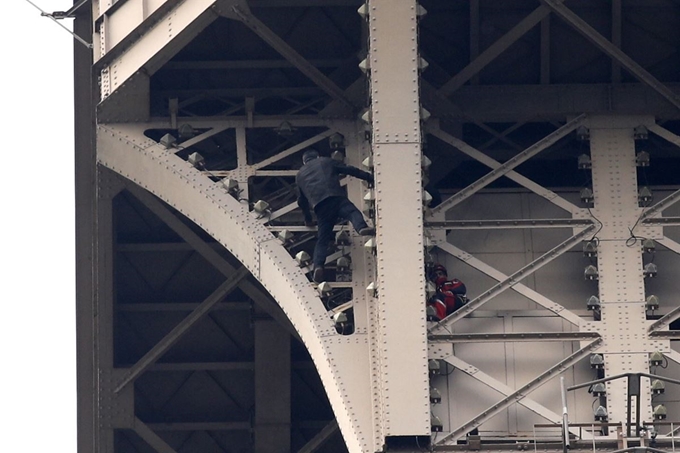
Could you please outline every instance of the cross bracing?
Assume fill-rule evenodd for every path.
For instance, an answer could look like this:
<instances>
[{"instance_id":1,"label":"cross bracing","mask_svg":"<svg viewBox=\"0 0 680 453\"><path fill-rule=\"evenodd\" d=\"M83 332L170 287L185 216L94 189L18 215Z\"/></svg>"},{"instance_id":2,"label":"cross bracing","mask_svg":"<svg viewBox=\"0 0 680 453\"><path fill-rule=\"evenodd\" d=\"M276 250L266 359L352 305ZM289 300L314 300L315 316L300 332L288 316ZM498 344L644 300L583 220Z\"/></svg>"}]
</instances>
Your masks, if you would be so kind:
<instances>
[{"instance_id":1,"label":"cross bracing","mask_svg":"<svg viewBox=\"0 0 680 453\"><path fill-rule=\"evenodd\" d=\"M80 292L81 449L100 451L382 451L450 448L477 429L483 445L521 440L549 448L560 432L540 425L561 422L558 374L572 385L597 378L586 362L593 351L605 355L605 375L634 372L672 375L677 354L672 348L675 272L678 251L676 191L680 127L677 122L677 2L664 0L464 2L369 0L366 18L356 13L362 1L268 0L117 1L91 4L93 22L82 10L76 27L94 30L95 54L79 49L79 81L98 83L78 99L96 115L96 131L85 117L79 124L79 185L97 198L81 198L78 215L93 241L79 243L80 257L94 256L90 269L79 270L81 288L88 287L86 274L94 275L90 291ZM379 227L375 253L356 236L333 250L326 263L338 281L335 259L351 257L351 281L331 282L332 295L319 294L293 256L314 247L314 228L304 227L296 206L294 178L302 150L311 145L329 156L333 134L341 134L344 158L354 166L372 155L376 180L373 204L364 201L369 188L348 180L348 195ZM467 284L470 305L437 324L425 324L425 265L428 258L440 261ZM642 381L641 422L651 422L653 409L662 401L673 418L677 389L651 399L650 382ZM625 420L627 387L621 381L607 384L606 406L611 422ZM612 449L616 429L571 427L573 440ZM593 423L591 395L574 391L567 397L571 422ZM337 330L329 316L343 310L351 316L352 331ZM423 182L438 196L439 207L421 208ZM428 377L428 358L446 360L444 376ZM598 240L598 258L582 256L582 240ZM586 309L586 300L597 293L602 306L596 315ZM650 167L635 167L635 158L643 150L651 155ZM668 359L650 369L649 352L662 351ZM440 390L444 403L430 407L429 386ZM663 301L658 309L647 311L645 297L654 294ZM583 279L586 265L597 266L600 280ZM586 186L594 191L594 201L584 205L580 192ZM670 446L672 439L659 424L657 442ZM657 278L644 278L643 265L657 265ZM440 419L444 433L431 433L432 413ZM655 239L656 252L643 252L642 239ZM639 202L637 188L650 187L653 195ZM637 126L646 126L646 140L632 139ZM229 178L239 183L236 195L222 184ZM577 168L583 154L590 156L592 168ZM257 200L269 202L269 211L254 212ZM420 167L423 153L434 163L427 170ZM204 165L196 169L194 152L204 157ZM545 335L515 342L524 333ZM166 133L177 141L164 146Z\"/></svg>"}]
</instances>

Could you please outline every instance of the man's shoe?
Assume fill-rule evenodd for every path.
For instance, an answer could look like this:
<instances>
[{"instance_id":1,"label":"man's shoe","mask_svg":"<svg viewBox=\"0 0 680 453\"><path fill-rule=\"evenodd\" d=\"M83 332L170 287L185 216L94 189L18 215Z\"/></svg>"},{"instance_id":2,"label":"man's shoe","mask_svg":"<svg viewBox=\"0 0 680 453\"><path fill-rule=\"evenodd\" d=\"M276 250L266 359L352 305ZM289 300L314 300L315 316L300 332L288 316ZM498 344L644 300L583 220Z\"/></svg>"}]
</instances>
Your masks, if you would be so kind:
<instances>
[{"instance_id":1,"label":"man's shoe","mask_svg":"<svg viewBox=\"0 0 680 453\"><path fill-rule=\"evenodd\" d=\"M375 228L371 227L364 227L359 230L359 234L362 236L374 236L375 234Z\"/></svg>"},{"instance_id":2,"label":"man's shoe","mask_svg":"<svg viewBox=\"0 0 680 453\"><path fill-rule=\"evenodd\" d=\"M324 269L323 267L319 267L315 269L314 268L313 277L313 281L317 283L322 283L324 280Z\"/></svg>"}]
</instances>

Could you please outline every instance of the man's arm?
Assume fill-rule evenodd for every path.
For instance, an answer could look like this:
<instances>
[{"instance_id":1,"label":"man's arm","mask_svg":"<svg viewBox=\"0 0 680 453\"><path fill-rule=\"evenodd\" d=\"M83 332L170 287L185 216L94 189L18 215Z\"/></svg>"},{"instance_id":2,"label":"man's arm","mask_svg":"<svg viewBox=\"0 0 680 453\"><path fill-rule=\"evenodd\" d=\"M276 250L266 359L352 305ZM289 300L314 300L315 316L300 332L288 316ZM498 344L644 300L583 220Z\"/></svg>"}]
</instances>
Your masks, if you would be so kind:
<instances>
[{"instance_id":1,"label":"man's arm","mask_svg":"<svg viewBox=\"0 0 680 453\"><path fill-rule=\"evenodd\" d=\"M342 163L334 160L334 164L336 171L340 174L346 174L368 182L373 185L374 179L372 174L361 170L355 167L348 165Z\"/></svg>"},{"instance_id":2,"label":"man's arm","mask_svg":"<svg viewBox=\"0 0 680 453\"><path fill-rule=\"evenodd\" d=\"M313 222L310 210L309 201L299 187L297 189L298 194L297 203L301 209L303 213L305 221L305 225L310 226Z\"/></svg>"}]
</instances>

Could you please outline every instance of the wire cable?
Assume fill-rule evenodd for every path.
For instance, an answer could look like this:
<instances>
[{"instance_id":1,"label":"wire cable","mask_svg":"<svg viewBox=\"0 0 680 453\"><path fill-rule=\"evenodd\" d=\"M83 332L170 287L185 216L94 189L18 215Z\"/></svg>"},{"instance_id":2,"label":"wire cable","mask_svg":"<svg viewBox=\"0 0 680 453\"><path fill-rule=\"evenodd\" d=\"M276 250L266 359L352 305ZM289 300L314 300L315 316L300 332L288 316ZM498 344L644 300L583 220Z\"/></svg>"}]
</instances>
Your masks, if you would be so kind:
<instances>
[{"instance_id":1,"label":"wire cable","mask_svg":"<svg viewBox=\"0 0 680 453\"><path fill-rule=\"evenodd\" d=\"M93 49L93 44L89 43L72 31L58 21L53 14L47 12L42 9L30 0L25 0L27 2L40 11L43 17L47 17L51 19L58 25L65 30L70 34L79 42L85 46L89 49Z\"/></svg>"}]
</instances>

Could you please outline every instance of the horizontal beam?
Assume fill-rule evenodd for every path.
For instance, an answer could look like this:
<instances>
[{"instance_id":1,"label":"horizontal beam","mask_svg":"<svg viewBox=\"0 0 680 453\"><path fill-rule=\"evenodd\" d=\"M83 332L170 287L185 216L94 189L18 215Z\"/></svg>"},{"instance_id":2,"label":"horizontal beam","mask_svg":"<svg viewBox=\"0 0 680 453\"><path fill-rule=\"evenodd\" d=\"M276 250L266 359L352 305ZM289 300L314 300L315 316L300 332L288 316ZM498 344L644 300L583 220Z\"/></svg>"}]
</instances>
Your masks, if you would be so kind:
<instances>
[{"instance_id":1,"label":"horizontal beam","mask_svg":"<svg viewBox=\"0 0 680 453\"><path fill-rule=\"evenodd\" d=\"M457 221L450 220L444 221L430 221L425 223L425 227L429 229L439 230L444 229L448 230L471 229L521 229L544 228L568 228L588 226L593 224L592 220L586 219L543 219L523 220L479 220Z\"/></svg>"},{"instance_id":2,"label":"horizontal beam","mask_svg":"<svg viewBox=\"0 0 680 453\"><path fill-rule=\"evenodd\" d=\"M510 342L535 342L556 341L560 342L567 341L583 341L596 339L601 336L595 332L533 332L531 333L500 333L478 334L448 334L428 335L428 341L436 343L487 343Z\"/></svg>"},{"instance_id":3,"label":"horizontal beam","mask_svg":"<svg viewBox=\"0 0 680 453\"><path fill-rule=\"evenodd\" d=\"M223 61L171 61L164 65L163 70L186 70L239 69L272 69L293 68L293 64L286 60L239 60ZM326 59L322 60L309 60L309 63L317 67L340 67L344 62L344 60L338 59Z\"/></svg>"},{"instance_id":4,"label":"horizontal beam","mask_svg":"<svg viewBox=\"0 0 680 453\"><path fill-rule=\"evenodd\" d=\"M116 309L120 312L163 312L186 311L191 311L197 308L201 304L197 303L134 303L124 304L120 303L116 305ZM247 302L222 302L214 305L212 311L220 310L221 311L248 311L252 309L251 303Z\"/></svg>"}]
</instances>

